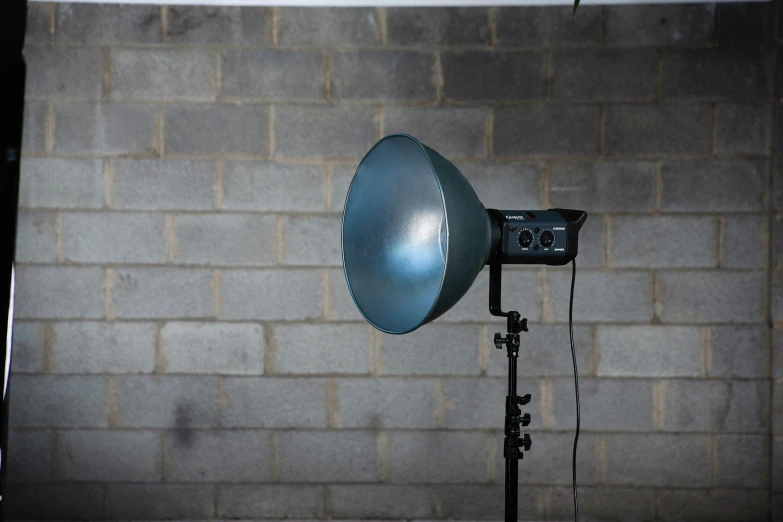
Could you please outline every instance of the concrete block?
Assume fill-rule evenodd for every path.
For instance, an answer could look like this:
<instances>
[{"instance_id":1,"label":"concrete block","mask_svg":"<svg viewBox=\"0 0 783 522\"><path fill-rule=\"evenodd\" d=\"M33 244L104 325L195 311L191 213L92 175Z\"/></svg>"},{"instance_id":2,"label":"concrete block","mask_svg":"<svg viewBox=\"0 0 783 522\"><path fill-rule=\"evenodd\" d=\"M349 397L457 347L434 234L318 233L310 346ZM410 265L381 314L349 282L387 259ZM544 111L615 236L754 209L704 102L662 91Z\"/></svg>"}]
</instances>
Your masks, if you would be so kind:
<instances>
[{"instance_id":1,"label":"concrete block","mask_svg":"<svg viewBox=\"0 0 783 522\"><path fill-rule=\"evenodd\" d=\"M99 48L63 46L27 46L24 51L24 55L27 66L27 77L25 85L26 96L36 98L56 98L65 97L69 98L98 99L102 97L102 56Z\"/></svg>"},{"instance_id":2,"label":"concrete block","mask_svg":"<svg viewBox=\"0 0 783 522\"><path fill-rule=\"evenodd\" d=\"M739 5L716 5L716 40L718 45L728 47L746 45L744 46L760 45L767 41L773 31L774 9L770 6L760 4L747 6Z\"/></svg>"},{"instance_id":3,"label":"concrete block","mask_svg":"<svg viewBox=\"0 0 783 522\"><path fill-rule=\"evenodd\" d=\"M21 164L19 204L21 208L70 208L97 209L103 207L103 164L101 160L86 159L40 158L26 157Z\"/></svg>"},{"instance_id":4,"label":"concrete block","mask_svg":"<svg viewBox=\"0 0 783 522\"><path fill-rule=\"evenodd\" d=\"M114 170L113 189L113 207L118 209L155 211L160 210L212 210L214 206L214 189L215 163L207 161L197 161L160 159L148 160L120 160L113 161Z\"/></svg>"},{"instance_id":5,"label":"concrete block","mask_svg":"<svg viewBox=\"0 0 783 522\"><path fill-rule=\"evenodd\" d=\"M590 431L655 431L653 420L653 389L654 381L638 379L582 379L579 383L581 410L581 428ZM560 378L554 382L552 412L556 429L574 430L576 422L574 379Z\"/></svg>"},{"instance_id":6,"label":"concrete block","mask_svg":"<svg viewBox=\"0 0 783 522\"><path fill-rule=\"evenodd\" d=\"M110 484L107 488L107 513L109 518L119 520L134 519L138 520L147 519L191 519L196 520L213 517L215 513L214 485L146 484Z\"/></svg>"},{"instance_id":7,"label":"concrete block","mask_svg":"<svg viewBox=\"0 0 783 522\"><path fill-rule=\"evenodd\" d=\"M332 54L331 99L345 101L382 102L434 102L435 92L434 70L435 58L433 53L414 51L380 50L364 50L360 51L339 51Z\"/></svg>"},{"instance_id":8,"label":"concrete block","mask_svg":"<svg viewBox=\"0 0 783 522\"><path fill-rule=\"evenodd\" d=\"M652 289L652 280L650 274L646 272L628 271L608 273L583 270L577 274L575 285L573 318L575 322L647 322L653 317ZM560 270L549 270L546 277L549 288L549 299L555 313L555 321L560 322L568 322L568 316L571 276L570 271ZM606 292L606 288L611 288L612 292Z\"/></svg>"},{"instance_id":9,"label":"concrete block","mask_svg":"<svg viewBox=\"0 0 783 522\"><path fill-rule=\"evenodd\" d=\"M313 319L322 316L322 306L323 292L321 284L321 271L317 269L288 269L284 270L270 269L268 270L236 270L224 271L222 277L222 292L223 296L222 317L233 320Z\"/></svg>"},{"instance_id":10,"label":"concrete block","mask_svg":"<svg viewBox=\"0 0 783 522\"><path fill-rule=\"evenodd\" d=\"M386 20L387 42L392 45L415 46L459 46L463 45L476 46L486 46L490 44L489 18L486 9L475 7L458 8L454 7L402 7L386 9Z\"/></svg>"},{"instance_id":11,"label":"concrete block","mask_svg":"<svg viewBox=\"0 0 783 522\"><path fill-rule=\"evenodd\" d=\"M341 240L342 216L288 216L283 218L284 244L283 263L289 265L342 266Z\"/></svg>"},{"instance_id":12,"label":"concrete block","mask_svg":"<svg viewBox=\"0 0 783 522\"><path fill-rule=\"evenodd\" d=\"M710 376L733 378L767 378L767 362L768 356L765 348L767 331L765 327L760 326L710 326L710 344L711 348L708 372Z\"/></svg>"},{"instance_id":13,"label":"concrete block","mask_svg":"<svg viewBox=\"0 0 783 522\"><path fill-rule=\"evenodd\" d=\"M258 324L170 322L161 328L161 352L166 361L166 371L173 373L222 374L261 375L264 371L264 352L265 348L263 326Z\"/></svg>"},{"instance_id":14,"label":"concrete block","mask_svg":"<svg viewBox=\"0 0 783 522\"><path fill-rule=\"evenodd\" d=\"M93 430L73 430L59 433L58 440L57 456L60 460L55 466L55 478L61 480L92 482L120 481L125 482L153 482L161 480L157 463L160 456L160 434L151 431Z\"/></svg>"},{"instance_id":15,"label":"concrete block","mask_svg":"<svg viewBox=\"0 0 783 522\"><path fill-rule=\"evenodd\" d=\"M770 111L767 105L725 104L721 103L716 105L715 124L715 152L720 155L767 155L770 124Z\"/></svg>"},{"instance_id":16,"label":"concrete block","mask_svg":"<svg viewBox=\"0 0 783 522\"><path fill-rule=\"evenodd\" d=\"M59 322L54 325L54 334L50 346L52 371L59 373L115 373L119 374L138 373L153 373L155 366L156 325L149 323L138 322L128 323L115 323L84 321L77 322Z\"/></svg>"},{"instance_id":17,"label":"concrete block","mask_svg":"<svg viewBox=\"0 0 783 522\"><path fill-rule=\"evenodd\" d=\"M218 410L218 383L216 377L192 376L134 376L113 378L116 387L117 421L121 426L131 428L170 428L175 429L173 436L180 440L188 440L193 437L193 428L215 427L219 424L220 414Z\"/></svg>"},{"instance_id":18,"label":"concrete block","mask_svg":"<svg viewBox=\"0 0 783 522\"><path fill-rule=\"evenodd\" d=\"M231 431L195 430L188 438L170 437L170 463L165 473L166 479L175 482L221 482L225 483L266 482L271 478L272 457L269 440L270 434L262 430L243 430Z\"/></svg>"},{"instance_id":19,"label":"concrete block","mask_svg":"<svg viewBox=\"0 0 783 522\"><path fill-rule=\"evenodd\" d=\"M48 110L48 103L44 101L28 100L24 103L23 122L22 152L45 152L46 142ZM29 158L23 161L29 161Z\"/></svg>"},{"instance_id":20,"label":"concrete block","mask_svg":"<svg viewBox=\"0 0 783 522\"><path fill-rule=\"evenodd\" d=\"M411 431L394 431L388 433L390 448L390 467L391 481L397 483L479 483L487 481L487 472L484 454L486 434L479 432Z\"/></svg>"},{"instance_id":21,"label":"concrete block","mask_svg":"<svg viewBox=\"0 0 783 522\"><path fill-rule=\"evenodd\" d=\"M381 26L376 9L366 7L352 8L326 7L282 7L277 10L277 21L278 41L280 46L311 46L316 47L380 45L382 41Z\"/></svg>"},{"instance_id":22,"label":"concrete block","mask_svg":"<svg viewBox=\"0 0 783 522\"><path fill-rule=\"evenodd\" d=\"M398 428L432 428L435 424L435 388L432 380L416 379L371 378L373 379L342 379L338 381L339 426L346 428L366 428L373 429Z\"/></svg>"},{"instance_id":23,"label":"concrete block","mask_svg":"<svg viewBox=\"0 0 783 522\"><path fill-rule=\"evenodd\" d=\"M16 320L14 323L12 333L12 365L11 370L12 374L23 373L37 373L43 371L43 348L44 342L47 338L47 332L48 328L46 324L35 322L23 322Z\"/></svg>"},{"instance_id":24,"label":"concrete block","mask_svg":"<svg viewBox=\"0 0 783 522\"><path fill-rule=\"evenodd\" d=\"M164 220L162 215L156 214L101 212L69 212L60 214L62 251L65 261L96 264L101 263L161 263L165 261L164 233Z\"/></svg>"},{"instance_id":25,"label":"concrete block","mask_svg":"<svg viewBox=\"0 0 783 522\"><path fill-rule=\"evenodd\" d=\"M266 162L236 162L230 161L223 164L223 193L222 206L223 210L260 211L323 211L325 206L324 183L324 167L305 163L297 164Z\"/></svg>"},{"instance_id":26,"label":"concrete block","mask_svg":"<svg viewBox=\"0 0 783 522\"><path fill-rule=\"evenodd\" d=\"M764 317L765 278L762 272L690 271L686 273L666 272L658 274L658 316L665 322L695 322L700 323L723 322L761 322Z\"/></svg>"},{"instance_id":27,"label":"concrete block","mask_svg":"<svg viewBox=\"0 0 783 522\"><path fill-rule=\"evenodd\" d=\"M766 413L770 399L769 387L760 383L744 381L711 381L672 381L667 384L666 401L665 428L672 431L702 431L706 432L723 431L750 433L766 432L769 428L769 418Z\"/></svg>"},{"instance_id":28,"label":"concrete block","mask_svg":"<svg viewBox=\"0 0 783 522\"><path fill-rule=\"evenodd\" d=\"M290 325L280 324L273 327L273 337L276 345L274 372L280 374L369 374L371 367L370 343L371 327L365 324L361 325L342 324L338 325L314 325L300 324Z\"/></svg>"},{"instance_id":29,"label":"concrete block","mask_svg":"<svg viewBox=\"0 0 783 522\"><path fill-rule=\"evenodd\" d=\"M649 162L621 161L616 162L560 163L556 162L551 165L549 176L549 202L563 208L574 208L598 212L642 213L652 211L654 206L654 187L653 164ZM588 216L588 222L593 221L592 216ZM580 240L580 254L583 243Z\"/></svg>"},{"instance_id":30,"label":"concrete block","mask_svg":"<svg viewBox=\"0 0 783 522\"><path fill-rule=\"evenodd\" d=\"M562 106L533 105L517 108L497 108L494 113L493 139L494 155L499 156L548 155L595 155L598 151L598 109L592 106Z\"/></svg>"},{"instance_id":31,"label":"concrete block","mask_svg":"<svg viewBox=\"0 0 783 522\"><path fill-rule=\"evenodd\" d=\"M480 371L479 364L479 328L475 326L457 325L432 325L403 336L379 333L382 339L381 353L383 359L382 370L383 375L478 375Z\"/></svg>"},{"instance_id":32,"label":"concrete block","mask_svg":"<svg viewBox=\"0 0 783 522\"><path fill-rule=\"evenodd\" d=\"M103 102L96 103L76 102L55 102L54 107L54 152L67 154L116 155L158 155L159 151L156 144L155 117L156 109L153 105Z\"/></svg>"},{"instance_id":33,"label":"concrete block","mask_svg":"<svg viewBox=\"0 0 783 522\"><path fill-rule=\"evenodd\" d=\"M682 522L703 519L714 519L717 512L721 520L738 522L748 520L767 520L770 515L769 493L765 491L719 490L672 490L660 492L658 503L660 507L659 519L665 522Z\"/></svg>"},{"instance_id":34,"label":"concrete block","mask_svg":"<svg viewBox=\"0 0 783 522\"><path fill-rule=\"evenodd\" d=\"M227 99L275 101L320 101L325 99L326 91L326 57L323 51L301 51L270 49L228 49L221 52L221 97Z\"/></svg>"},{"instance_id":35,"label":"concrete block","mask_svg":"<svg viewBox=\"0 0 783 522\"><path fill-rule=\"evenodd\" d=\"M53 436L52 431L8 430L7 449L9 457L7 455L7 480L12 483L45 483L51 481L51 461Z\"/></svg>"},{"instance_id":36,"label":"concrete block","mask_svg":"<svg viewBox=\"0 0 783 522\"><path fill-rule=\"evenodd\" d=\"M629 376L638 377L674 377L701 376L702 339L700 329L696 327L676 326L598 326L596 339L599 356L597 375L611 377Z\"/></svg>"},{"instance_id":37,"label":"concrete block","mask_svg":"<svg viewBox=\"0 0 783 522\"><path fill-rule=\"evenodd\" d=\"M351 482L372 482L378 479L376 447L376 433L367 431L284 431L279 433L279 447L281 463L282 482L328 482L332 483Z\"/></svg>"},{"instance_id":38,"label":"concrete block","mask_svg":"<svg viewBox=\"0 0 783 522\"><path fill-rule=\"evenodd\" d=\"M542 206L541 174L542 168L537 165L518 163L472 162L460 162L458 166L475 191L484 206L488 208L505 209L536 209Z\"/></svg>"},{"instance_id":39,"label":"concrete block","mask_svg":"<svg viewBox=\"0 0 783 522\"><path fill-rule=\"evenodd\" d=\"M54 36L58 43L98 45L124 43L154 44L162 42L163 36L160 7L152 5L96 5L79 3L58 5L56 10Z\"/></svg>"},{"instance_id":40,"label":"concrete block","mask_svg":"<svg viewBox=\"0 0 783 522\"><path fill-rule=\"evenodd\" d=\"M327 415L326 394L326 379L303 379L271 378L224 378L223 391L227 397L223 419L223 425L229 427L298 428L325 428Z\"/></svg>"},{"instance_id":41,"label":"concrete block","mask_svg":"<svg viewBox=\"0 0 783 522\"><path fill-rule=\"evenodd\" d=\"M391 485L337 485L328 487L327 491L328 505L330 514L338 518L356 519L369 518L398 519L403 518L433 518L435 514L434 504L431 490L418 486Z\"/></svg>"},{"instance_id":42,"label":"concrete block","mask_svg":"<svg viewBox=\"0 0 783 522\"><path fill-rule=\"evenodd\" d=\"M447 158L460 157L486 157L486 128L487 110L480 108L442 107L423 108L417 107L398 107L385 109L383 135L402 133L412 135Z\"/></svg>"},{"instance_id":43,"label":"concrete block","mask_svg":"<svg viewBox=\"0 0 783 522\"><path fill-rule=\"evenodd\" d=\"M373 107L304 105L276 106L274 122L276 142L274 154L281 157L313 158L332 157L362 158L375 142L377 137L377 111ZM368 74L366 70L361 74Z\"/></svg>"},{"instance_id":44,"label":"concrete block","mask_svg":"<svg viewBox=\"0 0 783 522\"><path fill-rule=\"evenodd\" d=\"M657 64L657 57L654 49L617 49L591 50L570 50L555 52L552 58L553 77L552 84L552 98L562 100L581 100L593 102L603 100L619 101L630 100L652 100L656 98Z\"/></svg>"},{"instance_id":45,"label":"concrete block","mask_svg":"<svg viewBox=\"0 0 783 522\"><path fill-rule=\"evenodd\" d=\"M644 486L691 487L710 485L709 443L707 435L659 434L604 434L606 452L606 482L610 484Z\"/></svg>"},{"instance_id":46,"label":"concrete block","mask_svg":"<svg viewBox=\"0 0 783 522\"><path fill-rule=\"evenodd\" d=\"M764 53L756 49L736 49L722 48L720 49L674 49L664 51L662 59L661 76L662 91L664 99L700 99L728 99L749 102L755 101L762 102L767 99L768 70Z\"/></svg>"},{"instance_id":47,"label":"concrete block","mask_svg":"<svg viewBox=\"0 0 783 522\"><path fill-rule=\"evenodd\" d=\"M103 271L97 267L33 266L17 266L16 271L15 315L16 319L32 318L38 319L49 318L58 319L75 318L103 318ZM66 301L62 296L69 296Z\"/></svg>"},{"instance_id":48,"label":"concrete block","mask_svg":"<svg viewBox=\"0 0 783 522\"><path fill-rule=\"evenodd\" d=\"M215 266L263 266L274 265L277 260L278 242L277 221L274 216L264 216L245 214L195 214L175 217L176 245L172 261L176 263Z\"/></svg>"},{"instance_id":49,"label":"concrete block","mask_svg":"<svg viewBox=\"0 0 783 522\"><path fill-rule=\"evenodd\" d=\"M620 216L611 218L608 259L610 266L648 268L689 267L716 267L718 263L718 220L712 217L672 216Z\"/></svg>"},{"instance_id":50,"label":"concrete block","mask_svg":"<svg viewBox=\"0 0 783 522\"><path fill-rule=\"evenodd\" d=\"M498 8L495 18L497 46L502 47L546 47L550 46L565 47L599 44L602 38L602 8L595 6L581 6L577 16L573 16L573 9L569 6L504 6Z\"/></svg>"},{"instance_id":51,"label":"concrete block","mask_svg":"<svg viewBox=\"0 0 783 522\"><path fill-rule=\"evenodd\" d=\"M99 519L105 516L105 487L100 484L37 484L19 485L11 483L7 489L8 507L4 506L5 515L11 519L18 520L57 520L62 518ZM46 498L46 503L40 500Z\"/></svg>"},{"instance_id":52,"label":"concrete block","mask_svg":"<svg viewBox=\"0 0 783 522\"><path fill-rule=\"evenodd\" d=\"M722 252L721 265L730 268L762 269L766 267L768 256L768 245L770 241L769 230L769 222L766 217L758 216L726 216L723 222Z\"/></svg>"},{"instance_id":53,"label":"concrete block","mask_svg":"<svg viewBox=\"0 0 783 522\"><path fill-rule=\"evenodd\" d=\"M763 209L764 193L767 187L767 176L765 167L759 160L741 159L727 160L675 161L661 163L661 183L660 210L665 211L681 211L690 212L759 211Z\"/></svg>"},{"instance_id":54,"label":"concrete block","mask_svg":"<svg viewBox=\"0 0 783 522\"><path fill-rule=\"evenodd\" d=\"M164 138L166 153L178 155L206 155L223 154L253 156L269 156L269 110L267 106L259 105L219 104L217 105L169 105L164 112Z\"/></svg>"},{"instance_id":55,"label":"concrete block","mask_svg":"<svg viewBox=\"0 0 783 522\"><path fill-rule=\"evenodd\" d=\"M218 516L228 518L262 519L267 518L295 518L304 519L317 518L323 514L323 488L319 485L306 485L302 486L276 485L240 484L242 485L220 485L218 492Z\"/></svg>"},{"instance_id":56,"label":"concrete block","mask_svg":"<svg viewBox=\"0 0 783 522\"><path fill-rule=\"evenodd\" d=\"M54 5L48 2L36 2L29 5L27 11L25 35L25 42L29 44L46 44L51 43L52 39L51 27L53 19Z\"/></svg>"},{"instance_id":57,"label":"concrete block","mask_svg":"<svg viewBox=\"0 0 783 522\"><path fill-rule=\"evenodd\" d=\"M57 238L56 213L49 211L26 210L20 209L17 215L15 261L21 263L29 262L36 263L55 263L57 259Z\"/></svg>"},{"instance_id":58,"label":"concrete block","mask_svg":"<svg viewBox=\"0 0 783 522\"><path fill-rule=\"evenodd\" d=\"M770 477L770 466L771 460L769 438L765 435L716 435L716 461L715 486L729 488L752 488L765 489L769 487Z\"/></svg>"},{"instance_id":59,"label":"concrete block","mask_svg":"<svg viewBox=\"0 0 783 522\"><path fill-rule=\"evenodd\" d=\"M146 49L135 48L131 49L111 49L110 98L117 100L145 100L149 101L164 100L212 101L216 96L216 59L214 53L200 49Z\"/></svg>"},{"instance_id":60,"label":"concrete block","mask_svg":"<svg viewBox=\"0 0 783 522\"><path fill-rule=\"evenodd\" d=\"M165 318L203 318L212 316L211 299L211 273L208 269L156 268L137 268L117 269L114 273L113 285L111 289L112 303L117 317L142 319Z\"/></svg>"},{"instance_id":61,"label":"concrete block","mask_svg":"<svg viewBox=\"0 0 783 522\"><path fill-rule=\"evenodd\" d=\"M711 144L710 132L711 118L708 105L611 105L607 106L605 114L605 128L604 149L609 156L655 156L678 155L705 155L710 152Z\"/></svg>"},{"instance_id":62,"label":"concrete block","mask_svg":"<svg viewBox=\"0 0 783 522\"><path fill-rule=\"evenodd\" d=\"M271 8L258 7L173 5L168 7L166 34L166 40L171 43L177 43L203 45L226 45L239 46L244 45L263 46L272 44L273 17Z\"/></svg>"},{"instance_id":63,"label":"concrete block","mask_svg":"<svg viewBox=\"0 0 783 522\"><path fill-rule=\"evenodd\" d=\"M476 102L489 100L496 101L514 101L543 99L545 92L544 54L536 51L507 52L503 51L446 51L441 54L443 85L442 95L446 101Z\"/></svg>"},{"instance_id":64,"label":"concrete block","mask_svg":"<svg viewBox=\"0 0 783 522\"><path fill-rule=\"evenodd\" d=\"M605 12L606 20L606 43L610 45L627 46L664 46L682 44L708 44L712 42L715 28L715 5L705 4L673 5L616 5L607 7Z\"/></svg>"}]
</instances>

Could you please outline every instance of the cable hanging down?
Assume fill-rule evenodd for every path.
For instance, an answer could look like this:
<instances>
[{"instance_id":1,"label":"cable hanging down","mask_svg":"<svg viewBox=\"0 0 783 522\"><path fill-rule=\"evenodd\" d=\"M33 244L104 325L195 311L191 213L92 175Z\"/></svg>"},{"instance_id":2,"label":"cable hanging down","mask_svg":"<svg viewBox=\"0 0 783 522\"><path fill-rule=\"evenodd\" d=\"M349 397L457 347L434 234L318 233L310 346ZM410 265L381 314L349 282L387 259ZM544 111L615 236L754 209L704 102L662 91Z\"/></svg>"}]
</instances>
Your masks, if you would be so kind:
<instances>
[{"instance_id":1,"label":"cable hanging down","mask_svg":"<svg viewBox=\"0 0 783 522\"><path fill-rule=\"evenodd\" d=\"M580 406L578 376L577 362L575 352L573 330L573 303L576 265L575 264L575 258L572 262L572 272L569 307L569 326L570 342L574 371L575 394L576 402L576 427L573 448L572 463L573 485L574 511L575 521L579 522L579 515L577 485L576 464L576 457L577 447L580 430Z\"/></svg>"}]
</instances>

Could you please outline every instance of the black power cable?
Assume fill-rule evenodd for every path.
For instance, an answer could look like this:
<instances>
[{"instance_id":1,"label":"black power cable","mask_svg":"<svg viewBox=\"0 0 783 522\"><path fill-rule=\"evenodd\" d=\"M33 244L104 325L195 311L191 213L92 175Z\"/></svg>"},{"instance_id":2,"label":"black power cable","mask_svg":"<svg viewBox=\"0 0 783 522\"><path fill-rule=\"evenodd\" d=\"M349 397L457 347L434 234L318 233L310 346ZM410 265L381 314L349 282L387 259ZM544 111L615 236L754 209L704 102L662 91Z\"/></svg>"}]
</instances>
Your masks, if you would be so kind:
<instances>
[{"instance_id":1,"label":"black power cable","mask_svg":"<svg viewBox=\"0 0 783 522\"><path fill-rule=\"evenodd\" d=\"M580 408L579 391L577 363L574 346L573 325L573 303L575 276L576 267L574 258L572 261L572 272L570 296L569 309L569 325L570 343L573 361L576 404L576 428L573 449L572 462L573 484L573 490L575 517L575 522L579 521L576 466L576 458L577 446L580 429Z\"/></svg>"}]
</instances>

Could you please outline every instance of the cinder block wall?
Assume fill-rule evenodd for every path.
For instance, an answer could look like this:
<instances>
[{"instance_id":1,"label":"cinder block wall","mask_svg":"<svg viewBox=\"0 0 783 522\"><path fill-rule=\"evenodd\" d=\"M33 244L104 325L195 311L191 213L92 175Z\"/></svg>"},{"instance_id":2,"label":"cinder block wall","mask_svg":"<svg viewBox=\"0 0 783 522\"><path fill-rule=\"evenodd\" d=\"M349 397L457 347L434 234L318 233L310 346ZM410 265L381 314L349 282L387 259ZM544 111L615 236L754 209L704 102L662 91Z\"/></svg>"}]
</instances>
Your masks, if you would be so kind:
<instances>
[{"instance_id":1,"label":"cinder block wall","mask_svg":"<svg viewBox=\"0 0 783 522\"><path fill-rule=\"evenodd\" d=\"M487 206L505 208L575 207L589 210L578 259L575 316L584 430L578 450L583 520L779 520L783 509L782 239L783 194L776 159L776 19L774 4L581 7L572 27L568 8L384 9L346 10L99 6L31 3L26 54L29 66L18 248L18 284L12 388L8 503L16 519L391 518L502 518L502 432L506 359L490 338L505 326L487 313L487 273L481 274L468 295L439 321L405 337L383 336L364 323L350 300L340 266L340 211L357 161L378 138L393 132L409 132L456 161ZM570 519L570 465L574 404L567 325L569 269L508 269L503 306L519 310L533 322L522 343L519 391L531 393L533 447L520 464L521 519Z\"/></svg>"}]
</instances>

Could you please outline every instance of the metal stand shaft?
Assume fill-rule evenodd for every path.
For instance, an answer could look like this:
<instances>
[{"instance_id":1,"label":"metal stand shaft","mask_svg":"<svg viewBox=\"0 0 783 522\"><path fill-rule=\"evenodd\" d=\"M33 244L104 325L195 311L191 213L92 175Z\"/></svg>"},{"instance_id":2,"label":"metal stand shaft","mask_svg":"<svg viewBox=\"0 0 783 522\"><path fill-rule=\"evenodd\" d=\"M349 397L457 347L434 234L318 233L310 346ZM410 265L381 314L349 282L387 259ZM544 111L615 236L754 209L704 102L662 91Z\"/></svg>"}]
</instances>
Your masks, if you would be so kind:
<instances>
[{"instance_id":1,"label":"metal stand shaft","mask_svg":"<svg viewBox=\"0 0 783 522\"><path fill-rule=\"evenodd\" d=\"M507 332L504 338L499 332L494 335L494 344L499 349L506 348L508 359L508 393L506 399L504 449L505 467L505 522L517 522L518 510L518 461L523 458L523 451L529 451L532 442L529 434L521 435L520 426L528 426L530 422L530 413L521 414L520 405L529 404L532 395L518 396L516 387L517 373L517 362L520 343L520 332L528 330L526 321L517 311L502 312L500 305L501 281L501 265L493 262L490 266L490 312L494 315L507 317Z\"/></svg>"}]
</instances>

